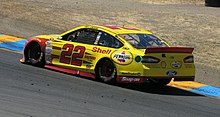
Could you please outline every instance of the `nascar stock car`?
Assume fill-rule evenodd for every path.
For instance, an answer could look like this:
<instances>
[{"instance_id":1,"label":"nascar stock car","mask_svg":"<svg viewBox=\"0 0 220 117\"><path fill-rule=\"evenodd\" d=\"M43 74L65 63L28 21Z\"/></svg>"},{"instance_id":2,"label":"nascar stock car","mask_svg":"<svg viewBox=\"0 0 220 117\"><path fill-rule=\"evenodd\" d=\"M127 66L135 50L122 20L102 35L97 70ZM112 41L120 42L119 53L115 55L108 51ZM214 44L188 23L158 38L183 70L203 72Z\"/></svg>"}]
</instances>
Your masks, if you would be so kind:
<instances>
[{"instance_id":1,"label":"nascar stock car","mask_svg":"<svg viewBox=\"0 0 220 117\"><path fill-rule=\"evenodd\" d=\"M40 67L44 67L55 70L71 74L74 74L91 78L97 79L103 82L110 83L116 82L119 83L151 83L157 85L167 85L172 79L180 81L194 80L195 74L194 58L192 54L194 48L182 47L171 47L164 41L153 35L150 31L134 27L130 27L106 25L85 25L77 27L60 35L42 35L29 38L24 48L24 53L21 62Z\"/></svg>"}]
</instances>

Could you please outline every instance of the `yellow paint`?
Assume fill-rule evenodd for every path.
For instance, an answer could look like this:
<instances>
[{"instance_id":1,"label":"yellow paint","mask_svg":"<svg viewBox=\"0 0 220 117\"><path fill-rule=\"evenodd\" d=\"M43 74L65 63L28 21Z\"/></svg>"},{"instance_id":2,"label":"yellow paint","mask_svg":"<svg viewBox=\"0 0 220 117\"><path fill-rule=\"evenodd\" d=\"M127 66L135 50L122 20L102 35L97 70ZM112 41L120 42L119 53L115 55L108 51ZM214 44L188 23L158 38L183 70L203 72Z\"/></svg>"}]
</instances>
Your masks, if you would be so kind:
<instances>
[{"instance_id":1,"label":"yellow paint","mask_svg":"<svg viewBox=\"0 0 220 117\"><path fill-rule=\"evenodd\" d=\"M18 41L23 39L21 38L20 38L13 36L3 35L5 36L0 36L0 43L7 42L13 42Z\"/></svg>"},{"instance_id":2,"label":"yellow paint","mask_svg":"<svg viewBox=\"0 0 220 117\"><path fill-rule=\"evenodd\" d=\"M171 83L167 85L170 86L185 90L190 90L200 87L204 86L208 86L208 85L196 82L190 81L181 81L177 82L171 81L173 82L169 82Z\"/></svg>"},{"instance_id":3,"label":"yellow paint","mask_svg":"<svg viewBox=\"0 0 220 117\"><path fill-rule=\"evenodd\" d=\"M173 70L175 70L178 74L175 76L182 76L180 77L189 76L195 76L195 70L194 63L188 63L186 64L191 64L192 68L187 68L184 66L185 64L182 60L188 56L192 56L192 54L190 53L164 53L167 57L165 58L161 56L161 53L149 53L145 54L145 49L137 49L132 46L127 40L120 36L118 35L123 34L153 34L150 31L134 27L129 27L111 26L89 25L83 25L85 26L80 26L66 32L60 35L43 35L35 36L35 39L43 38L44 39L49 39L53 38L55 40L51 40L51 46L56 46L54 47L62 48L66 44L70 44L75 46L73 47L79 46L86 47L86 48L85 52L91 54L91 56L96 57L96 59L92 61L91 62L93 66L88 69L86 66L88 64L84 63L79 66L74 65L76 66L70 65L73 64L69 61L67 62L68 64L60 62L60 58L53 59L51 63L55 64L66 67L66 68L70 68L74 67L73 69L87 70L87 72L95 73L95 67L99 60L103 58L109 58L112 60L114 60L115 66L117 69L117 75L121 76L125 76L123 73L137 73L141 76L156 77L154 78L161 77L168 77L167 72ZM58 39L59 36L63 37L65 35L69 34L73 32L81 29L85 29L86 28L90 28L96 30L100 30L114 37L123 43L123 47L119 48L111 48L102 46L72 42L65 41ZM146 65L142 63L135 62L135 57L139 56L150 56L155 57L161 60L159 63L153 63ZM174 60L173 61L172 57L175 57L175 61L179 61L181 62L183 67L176 69L177 68L172 68L171 64ZM67 49L61 49L54 50L53 49L52 54L59 56L61 56L61 52L63 51L67 51L68 47ZM122 57L113 58L122 53L117 53L115 52L116 50L120 52L128 53L130 54L124 54L121 56L127 56L127 60ZM162 61L166 62L167 66L166 68L161 67L161 61ZM137 76L134 74L127 74L126 76L132 76L135 77ZM108 52L110 53L105 53L109 50L112 50ZM66 57L70 58L73 56L68 56ZM149 67L151 66L158 66L156 67ZM72 54L76 52L71 50L73 52Z\"/></svg>"}]
</instances>

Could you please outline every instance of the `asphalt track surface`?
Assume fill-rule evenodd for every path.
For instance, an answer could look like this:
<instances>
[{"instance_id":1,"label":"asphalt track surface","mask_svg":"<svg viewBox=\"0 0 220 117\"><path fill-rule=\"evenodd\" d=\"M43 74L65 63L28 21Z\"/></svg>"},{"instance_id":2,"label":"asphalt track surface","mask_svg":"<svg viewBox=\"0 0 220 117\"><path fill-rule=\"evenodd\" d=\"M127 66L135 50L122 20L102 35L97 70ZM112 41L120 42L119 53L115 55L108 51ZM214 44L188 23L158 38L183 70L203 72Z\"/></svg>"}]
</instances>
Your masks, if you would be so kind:
<instances>
[{"instance_id":1,"label":"asphalt track surface","mask_svg":"<svg viewBox=\"0 0 220 117\"><path fill-rule=\"evenodd\" d=\"M109 85L80 77L69 75L46 69L39 68L20 63L19 60L23 55L3 50L0 50L0 113L0 117L163 117L167 116L172 117L220 117L220 100L199 95L193 93L167 86L163 88L157 89L146 86L137 86L121 85L117 86Z\"/></svg>"}]
</instances>

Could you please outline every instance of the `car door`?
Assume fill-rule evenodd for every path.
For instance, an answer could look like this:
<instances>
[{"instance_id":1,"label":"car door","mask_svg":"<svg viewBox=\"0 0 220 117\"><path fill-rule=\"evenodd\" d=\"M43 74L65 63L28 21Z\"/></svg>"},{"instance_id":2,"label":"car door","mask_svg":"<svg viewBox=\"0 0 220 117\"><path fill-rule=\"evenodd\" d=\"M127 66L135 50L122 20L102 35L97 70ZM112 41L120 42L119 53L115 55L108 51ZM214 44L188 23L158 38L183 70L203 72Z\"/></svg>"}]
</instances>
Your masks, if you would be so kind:
<instances>
[{"instance_id":1,"label":"car door","mask_svg":"<svg viewBox=\"0 0 220 117\"><path fill-rule=\"evenodd\" d=\"M63 36L62 40L56 40L49 42L51 43L46 46L50 45L52 49L51 60L51 64L61 67L65 68L82 70L84 71L85 70L89 67L93 66L88 64L92 64L92 61L94 58L91 52L92 52L93 45L95 41L98 34L99 33L94 30L85 28L86 29L80 29L70 33ZM90 55L90 61L86 61L85 62L84 57L87 57L87 59Z\"/></svg>"}]
</instances>

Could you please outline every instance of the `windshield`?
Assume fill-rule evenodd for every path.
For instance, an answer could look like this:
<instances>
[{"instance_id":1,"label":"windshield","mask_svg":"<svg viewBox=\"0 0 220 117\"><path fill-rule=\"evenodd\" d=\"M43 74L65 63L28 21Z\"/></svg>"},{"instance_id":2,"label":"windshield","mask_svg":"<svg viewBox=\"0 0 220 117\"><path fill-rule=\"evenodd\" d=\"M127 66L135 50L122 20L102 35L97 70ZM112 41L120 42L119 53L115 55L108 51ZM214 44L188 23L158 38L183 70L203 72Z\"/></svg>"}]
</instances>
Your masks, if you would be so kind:
<instances>
[{"instance_id":1,"label":"windshield","mask_svg":"<svg viewBox=\"0 0 220 117\"><path fill-rule=\"evenodd\" d=\"M168 46L164 43L165 42L161 40L155 36L151 34L121 34L118 36L120 36L126 40L128 42L134 47L138 49L142 49L152 47L166 47Z\"/></svg>"}]
</instances>

